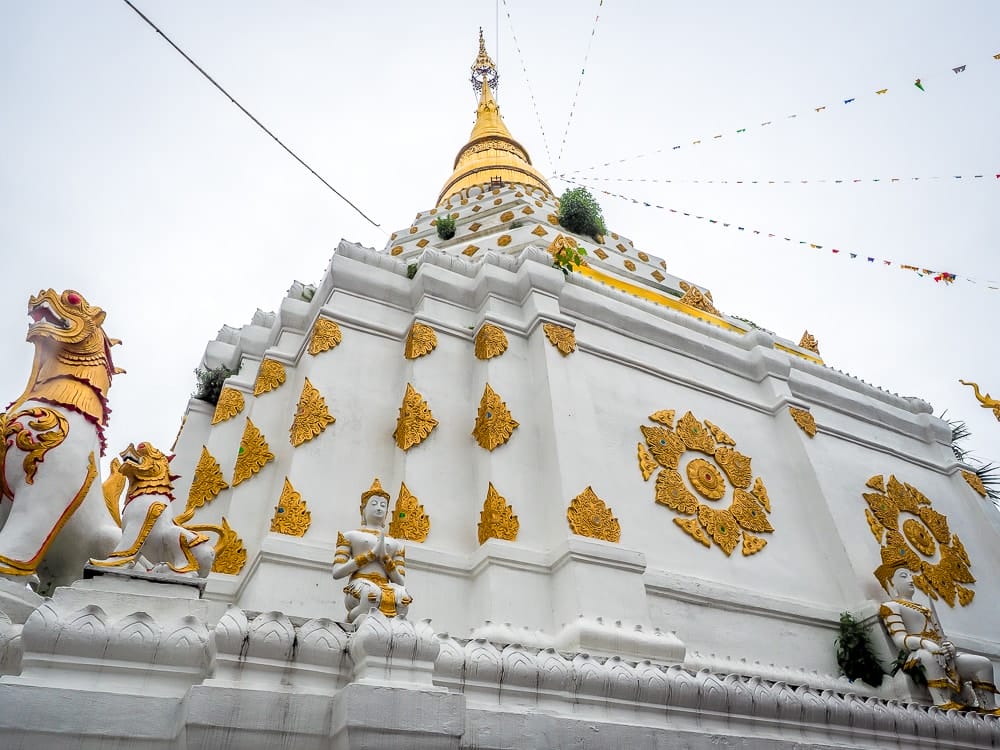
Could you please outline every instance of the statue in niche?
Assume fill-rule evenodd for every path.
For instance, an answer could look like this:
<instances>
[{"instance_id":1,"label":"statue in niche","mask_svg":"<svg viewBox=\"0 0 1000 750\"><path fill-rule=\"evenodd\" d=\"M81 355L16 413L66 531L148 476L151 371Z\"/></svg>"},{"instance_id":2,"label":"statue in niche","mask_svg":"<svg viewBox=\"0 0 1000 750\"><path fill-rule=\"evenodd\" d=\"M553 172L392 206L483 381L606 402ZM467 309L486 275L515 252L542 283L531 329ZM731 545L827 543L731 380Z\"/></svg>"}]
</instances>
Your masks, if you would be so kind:
<instances>
[{"instance_id":1,"label":"statue in niche","mask_svg":"<svg viewBox=\"0 0 1000 750\"><path fill-rule=\"evenodd\" d=\"M882 604L879 612L884 625L893 643L906 654L905 669L922 666L934 704L943 709L978 708L980 712L1000 715L995 704L996 689L992 664L986 657L957 651L954 645L947 640L933 609L912 600L915 590L912 572L906 566L882 564L875 572L876 577L893 599Z\"/></svg>"},{"instance_id":2,"label":"statue in niche","mask_svg":"<svg viewBox=\"0 0 1000 750\"><path fill-rule=\"evenodd\" d=\"M333 579L350 578L344 589L348 623L358 623L371 609L377 609L387 617L405 616L412 599L405 589L405 550L402 542L387 535L385 527L388 514L389 496L376 477L370 489L361 494L361 508L362 528L345 533L338 533L337 545L332 571Z\"/></svg>"}]
</instances>

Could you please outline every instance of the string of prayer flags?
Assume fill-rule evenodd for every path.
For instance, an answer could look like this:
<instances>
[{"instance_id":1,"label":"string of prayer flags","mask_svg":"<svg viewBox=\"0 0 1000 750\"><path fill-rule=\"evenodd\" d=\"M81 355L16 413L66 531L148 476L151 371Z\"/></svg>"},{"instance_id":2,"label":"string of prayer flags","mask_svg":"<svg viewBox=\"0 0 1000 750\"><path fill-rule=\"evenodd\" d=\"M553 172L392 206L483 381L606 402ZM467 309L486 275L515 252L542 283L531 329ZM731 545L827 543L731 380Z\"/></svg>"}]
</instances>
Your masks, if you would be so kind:
<instances>
[{"instance_id":1,"label":"string of prayer flags","mask_svg":"<svg viewBox=\"0 0 1000 750\"><path fill-rule=\"evenodd\" d=\"M603 5L603 0L599 0L598 5L598 13L595 17L591 33L585 53L583 62L571 105L569 114L565 129L561 141L558 155L553 167L556 169L561 161L567 138L568 133L572 122L575 111L579 93L585 72L586 66L590 51L592 46L600 16L599 13L600 9Z\"/></svg>"},{"instance_id":2,"label":"string of prayer flags","mask_svg":"<svg viewBox=\"0 0 1000 750\"><path fill-rule=\"evenodd\" d=\"M661 149L637 154L617 160L615 163L623 163L651 156L660 153L665 149ZM556 176L573 175L610 165L611 161L574 170ZM914 86L922 92L926 92L925 86L926 76L914 79ZM887 86L874 91L874 95L888 99L887 95L890 90ZM811 108L814 114L819 114L828 110L827 104ZM966 63L949 69L955 74L963 72L967 69ZM858 98L851 97L842 99L843 105L854 103ZM786 120L798 119L798 112L786 116ZM760 122L760 128L772 125L772 120ZM744 134L748 131L746 127L735 130L735 134ZM715 135L711 140L721 140L724 136L725 130L723 134ZM697 145L702 143L701 139L691 140L691 145ZM676 144L669 150L676 151L682 147ZM993 55L993 60L1000 60L1000 53ZM573 107L575 107L575 97Z\"/></svg>"},{"instance_id":3,"label":"string of prayer flags","mask_svg":"<svg viewBox=\"0 0 1000 750\"><path fill-rule=\"evenodd\" d=\"M796 184L844 184L877 183L890 184L907 182L951 180L962 180L969 181L985 179L985 173L969 175L893 177L849 178L778 179L708 179L634 178L587 176L588 180L603 182L623 182L677 184L757 185ZM561 179L568 179L567 175L556 175ZM999 173L996 179L1000 179Z\"/></svg>"},{"instance_id":4,"label":"string of prayer flags","mask_svg":"<svg viewBox=\"0 0 1000 750\"><path fill-rule=\"evenodd\" d=\"M567 178L571 184L583 186L608 196L650 208L654 208L697 220L703 220L718 227L735 229L739 232L747 232L747 227L718 219L636 199L631 197L587 185ZM960 277L953 272L931 269L911 264L900 263L896 264L899 269L916 273L919 277L932 279L935 283L943 283L946 287L961 278L970 283L981 284L990 290L1000 290L1000 283L993 281L981 282L968 277ZM816 250L823 250L825 246L808 240L798 240L772 232L764 232L758 229L750 229L751 234L759 236L766 234L768 239L780 239L786 242L795 242L799 245ZM829 248L831 253L856 260L860 255L855 252L844 252L838 248ZM879 260L883 266L892 267L895 263L889 259L880 259L873 256L864 256L869 264L874 264Z\"/></svg>"},{"instance_id":5,"label":"string of prayer flags","mask_svg":"<svg viewBox=\"0 0 1000 750\"><path fill-rule=\"evenodd\" d=\"M507 0L503 0L503 3L511 33L519 58L526 83L529 95L536 118L536 122L542 135L542 139L546 154L549 164L554 165L544 127L541 120L538 106L531 86L524 59L514 27L509 8L507 5Z\"/></svg>"}]
</instances>

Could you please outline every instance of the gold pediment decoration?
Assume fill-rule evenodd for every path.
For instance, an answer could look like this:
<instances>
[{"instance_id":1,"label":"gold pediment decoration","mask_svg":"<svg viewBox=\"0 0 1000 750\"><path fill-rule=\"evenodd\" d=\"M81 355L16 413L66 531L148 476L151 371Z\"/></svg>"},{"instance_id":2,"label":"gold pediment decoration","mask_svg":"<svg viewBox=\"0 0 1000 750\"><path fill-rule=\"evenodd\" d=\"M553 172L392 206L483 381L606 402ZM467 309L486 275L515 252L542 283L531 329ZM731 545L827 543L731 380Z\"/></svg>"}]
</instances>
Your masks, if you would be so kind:
<instances>
[{"instance_id":1,"label":"gold pediment decoration","mask_svg":"<svg viewBox=\"0 0 1000 750\"><path fill-rule=\"evenodd\" d=\"M414 389L412 384L408 383L399 412L396 428L393 435L398 447L405 451L425 440L437 425L438 421L434 418L428 405L419 392Z\"/></svg>"},{"instance_id":2,"label":"gold pediment decoration","mask_svg":"<svg viewBox=\"0 0 1000 750\"><path fill-rule=\"evenodd\" d=\"M762 478L753 476L750 457L736 451L736 442L727 431L707 420L701 422L689 410L674 424L675 410L659 410L648 417L656 425L639 425L646 442L637 445L639 468L645 482L656 472L653 501L679 515L672 520L686 534L706 547L718 546L728 557L740 546L743 556L752 556L767 546L767 541L756 535L772 533L774 529L768 517L771 510L771 502Z\"/></svg>"},{"instance_id":3,"label":"gold pediment decoration","mask_svg":"<svg viewBox=\"0 0 1000 750\"><path fill-rule=\"evenodd\" d=\"M813 352L818 356L820 355L818 340L807 330L805 330L799 342L799 347Z\"/></svg>"},{"instance_id":4,"label":"gold pediment decoration","mask_svg":"<svg viewBox=\"0 0 1000 750\"><path fill-rule=\"evenodd\" d=\"M300 493L296 491L287 476L284 481L283 489L275 508L270 527L270 531L292 536L301 537L305 534L311 523L311 514Z\"/></svg>"},{"instance_id":5,"label":"gold pediment decoration","mask_svg":"<svg viewBox=\"0 0 1000 750\"><path fill-rule=\"evenodd\" d=\"M211 423L213 426L236 416L241 413L245 406L244 396L241 392L229 387L225 387L221 391Z\"/></svg>"},{"instance_id":6,"label":"gold pediment decoration","mask_svg":"<svg viewBox=\"0 0 1000 750\"><path fill-rule=\"evenodd\" d=\"M794 407L789 407L789 412L792 418L799 427L810 437L814 437L817 432L817 428L815 420L810 411Z\"/></svg>"},{"instance_id":7,"label":"gold pediment decoration","mask_svg":"<svg viewBox=\"0 0 1000 750\"><path fill-rule=\"evenodd\" d=\"M311 383L306 377L290 430L290 443L296 447L318 436L328 426L335 423L336 419L330 413L324 399L320 393Z\"/></svg>"},{"instance_id":8,"label":"gold pediment decoration","mask_svg":"<svg viewBox=\"0 0 1000 750\"><path fill-rule=\"evenodd\" d=\"M475 338L475 356L481 360L487 360L502 355L508 347L508 340L504 331L496 325L486 322L480 329Z\"/></svg>"},{"instance_id":9,"label":"gold pediment decoration","mask_svg":"<svg viewBox=\"0 0 1000 750\"><path fill-rule=\"evenodd\" d=\"M710 291L703 292L697 287L685 281L681 281L680 286L684 293L678 301L702 311L721 316L719 310L714 306L714 302Z\"/></svg>"},{"instance_id":10,"label":"gold pediment decoration","mask_svg":"<svg viewBox=\"0 0 1000 750\"><path fill-rule=\"evenodd\" d=\"M434 329L428 325L418 322L414 322L411 326L406 338L404 348L404 357L409 360L415 359L426 355L435 349L438 343L437 337Z\"/></svg>"},{"instance_id":11,"label":"gold pediment decoration","mask_svg":"<svg viewBox=\"0 0 1000 750\"><path fill-rule=\"evenodd\" d=\"M228 524L227 519L223 516L221 523L223 532L216 546L216 556L212 568L212 572L234 575L238 575L245 565L247 558L247 551L241 538Z\"/></svg>"},{"instance_id":12,"label":"gold pediment decoration","mask_svg":"<svg viewBox=\"0 0 1000 750\"><path fill-rule=\"evenodd\" d=\"M594 538L616 543L620 541L621 531L620 524L604 501L588 486L583 492L572 500L567 512L567 521L573 534Z\"/></svg>"},{"instance_id":13,"label":"gold pediment decoration","mask_svg":"<svg viewBox=\"0 0 1000 750\"><path fill-rule=\"evenodd\" d=\"M961 474L970 487L982 497L987 497L987 490L982 480L978 474L962 469Z\"/></svg>"},{"instance_id":14,"label":"gold pediment decoration","mask_svg":"<svg viewBox=\"0 0 1000 750\"><path fill-rule=\"evenodd\" d=\"M430 519L425 512L424 507L414 495L408 490L405 483L401 483L400 491L393 509L389 526L389 535L395 538L419 542L424 542L428 535L430 527Z\"/></svg>"},{"instance_id":15,"label":"gold pediment decoration","mask_svg":"<svg viewBox=\"0 0 1000 750\"><path fill-rule=\"evenodd\" d=\"M576 347L575 332L570 328L550 323L544 323L543 328L544 334L553 346L558 349L564 357L575 351Z\"/></svg>"},{"instance_id":16,"label":"gold pediment decoration","mask_svg":"<svg viewBox=\"0 0 1000 750\"><path fill-rule=\"evenodd\" d=\"M490 451L507 442L519 424L512 416L505 403L487 382L481 400L475 424L472 433L481 447Z\"/></svg>"},{"instance_id":17,"label":"gold pediment decoration","mask_svg":"<svg viewBox=\"0 0 1000 750\"><path fill-rule=\"evenodd\" d=\"M250 419L248 418L241 441L231 483L234 487L256 475L268 462L274 459L274 455L271 451L263 435Z\"/></svg>"},{"instance_id":18,"label":"gold pediment decoration","mask_svg":"<svg viewBox=\"0 0 1000 750\"><path fill-rule=\"evenodd\" d=\"M478 540L481 546L487 539L494 538L515 541L519 530L519 521L512 508L502 496L495 489L491 482L488 488L488 492L481 512L480 521L478 525Z\"/></svg>"},{"instance_id":19,"label":"gold pediment decoration","mask_svg":"<svg viewBox=\"0 0 1000 750\"><path fill-rule=\"evenodd\" d=\"M331 320L324 318L318 318L313 327L309 342L308 349L309 354L314 356L318 354L333 349L342 342L342 333L338 324Z\"/></svg>"},{"instance_id":20,"label":"gold pediment decoration","mask_svg":"<svg viewBox=\"0 0 1000 750\"><path fill-rule=\"evenodd\" d=\"M932 599L941 599L951 607L957 602L962 606L970 605L976 593L967 586L977 581L971 572L971 562L958 535L951 532L947 518L932 507L932 501L914 486L900 481L892 474L884 485L882 474L869 479L865 486L879 491L861 493L868 506L865 510L866 521L880 547L881 564L872 574L880 581L887 580L898 567L905 567L913 572L913 584Z\"/></svg>"},{"instance_id":21,"label":"gold pediment decoration","mask_svg":"<svg viewBox=\"0 0 1000 750\"><path fill-rule=\"evenodd\" d=\"M191 518L196 510L210 502L224 490L229 487L223 476L220 465L203 444L201 455L195 469L189 492L185 510L178 522L183 523Z\"/></svg>"},{"instance_id":22,"label":"gold pediment decoration","mask_svg":"<svg viewBox=\"0 0 1000 750\"><path fill-rule=\"evenodd\" d=\"M272 359L266 358L260 364L253 392L255 397L274 390L284 383L286 379L286 374L285 367L279 362Z\"/></svg>"}]
</instances>

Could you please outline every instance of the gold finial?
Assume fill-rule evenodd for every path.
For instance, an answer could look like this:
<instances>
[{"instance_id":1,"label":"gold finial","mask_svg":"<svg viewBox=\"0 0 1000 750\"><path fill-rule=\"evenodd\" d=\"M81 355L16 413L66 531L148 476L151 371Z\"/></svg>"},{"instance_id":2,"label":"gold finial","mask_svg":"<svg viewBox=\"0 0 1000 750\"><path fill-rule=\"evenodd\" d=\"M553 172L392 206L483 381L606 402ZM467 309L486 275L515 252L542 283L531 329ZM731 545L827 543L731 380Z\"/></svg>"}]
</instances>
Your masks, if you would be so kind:
<instances>
[{"instance_id":1,"label":"gold finial","mask_svg":"<svg viewBox=\"0 0 1000 750\"><path fill-rule=\"evenodd\" d=\"M479 48L477 56L471 68L471 82L476 93L481 94L484 83L494 91L498 88L499 78L497 68L486 50L482 27L479 27Z\"/></svg>"}]
</instances>

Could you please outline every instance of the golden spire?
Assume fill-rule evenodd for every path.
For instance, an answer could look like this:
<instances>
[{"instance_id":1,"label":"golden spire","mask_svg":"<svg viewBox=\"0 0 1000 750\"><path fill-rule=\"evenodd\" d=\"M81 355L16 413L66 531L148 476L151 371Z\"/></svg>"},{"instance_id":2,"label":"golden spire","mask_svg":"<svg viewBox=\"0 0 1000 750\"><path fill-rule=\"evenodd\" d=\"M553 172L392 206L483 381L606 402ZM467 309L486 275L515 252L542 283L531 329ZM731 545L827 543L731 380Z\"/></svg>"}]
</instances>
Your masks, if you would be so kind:
<instances>
[{"instance_id":1,"label":"golden spire","mask_svg":"<svg viewBox=\"0 0 1000 750\"><path fill-rule=\"evenodd\" d=\"M486 51L483 35L480 28L479 52L471 68L473 88L480 96L476 122L471 132L469 141L459 150L454 163L454 171L443 187L438 199L439 206L451 195L465 188L491 182L513 182L541 188L548 193L552 192L542 175L533 167L527 150L511 136L503 121L491 90L497 88L498 76L496 67Z\"/></svg>"}]
</instances>

